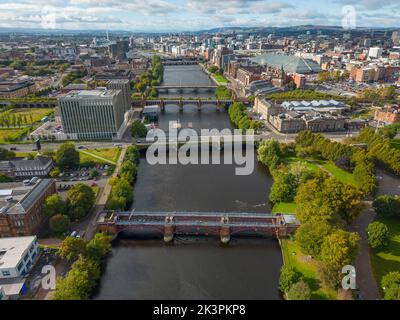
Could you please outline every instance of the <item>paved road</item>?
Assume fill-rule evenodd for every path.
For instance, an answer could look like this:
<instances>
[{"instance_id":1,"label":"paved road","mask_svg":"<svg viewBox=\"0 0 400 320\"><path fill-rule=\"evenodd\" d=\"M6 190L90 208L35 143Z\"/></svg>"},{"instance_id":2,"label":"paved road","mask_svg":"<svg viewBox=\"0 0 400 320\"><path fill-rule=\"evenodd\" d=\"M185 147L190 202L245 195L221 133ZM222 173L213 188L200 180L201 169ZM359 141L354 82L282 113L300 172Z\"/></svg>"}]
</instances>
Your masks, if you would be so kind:
<instances>
[{"instance_id":1,"label":"paved road","mask_svg":"<svg viewBox=\"0 0 400 320\"><path fill-rule=\"evenodd\" d=\"M353 223L350 229L352 231L358 232L361 237L359 244L359 252L355 262L356 272L356 278L357 286L362 294L362 298L368 300L374 300L381 299L378 287L374 275L371 263L370 252L370 248L367 241L366 227L375 219L376 214L372 206L372 201L365 201L365 209Z\"/></svg>"}]
</instances>

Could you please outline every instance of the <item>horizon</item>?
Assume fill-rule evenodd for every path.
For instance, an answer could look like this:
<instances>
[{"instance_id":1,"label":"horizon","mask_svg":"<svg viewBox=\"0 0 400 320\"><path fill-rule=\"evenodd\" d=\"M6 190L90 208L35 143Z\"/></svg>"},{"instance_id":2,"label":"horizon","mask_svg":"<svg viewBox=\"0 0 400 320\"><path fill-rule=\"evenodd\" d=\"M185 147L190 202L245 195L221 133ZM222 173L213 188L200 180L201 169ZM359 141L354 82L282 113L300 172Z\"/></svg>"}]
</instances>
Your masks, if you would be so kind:
<instances>
[{"instance_id":1,"label":"horizon","mask_svg":"<svg viewBox=\"0 0 400 320\"><path fill-rule=\"evenodd\" d=\"M333 0L317 1L296 0L292 1L280 0L275 1L259 0L229 0L222 2L217 2L210 0L149 0L145 3L138 0L132 0L124 2L113 0L22 0L13 2L9 0L0 0L0 29L38 30L51 31L63 30L67 31L102 30L144 33L198 32L212 29L237 28L277 28L302 26L307 25L333 27L343 25L343 20L350 11L354 12L355 17L354 28L399 28L400 4L393 0L363 0L356 3L350 0Z\"/></svg>"}]
</instances>

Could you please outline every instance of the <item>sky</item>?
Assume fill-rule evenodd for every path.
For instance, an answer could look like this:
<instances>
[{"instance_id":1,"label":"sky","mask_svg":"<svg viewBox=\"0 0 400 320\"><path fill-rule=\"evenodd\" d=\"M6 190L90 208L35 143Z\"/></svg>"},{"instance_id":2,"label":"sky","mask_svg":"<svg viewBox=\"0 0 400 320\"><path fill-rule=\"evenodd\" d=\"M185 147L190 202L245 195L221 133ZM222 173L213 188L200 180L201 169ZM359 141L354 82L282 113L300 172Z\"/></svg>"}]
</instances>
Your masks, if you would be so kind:
<instances>
[{"instance_id":1,"label":"sky","mask_svg":"<svg viewBox=\"0 0 400 320\"><path fill-rule=\"evenodd\" d=\"M351 26L362 27L400 27L400 0L240 0L13 0L0 0L0 28L32 28L55 29L88 30L125 30L135 32L163 32L192 31L226 27L278 27L310 24L317 25L330 25L341 26L343 22L349 26L347 17L351 17Z\"/></svg>"}]
</instances>

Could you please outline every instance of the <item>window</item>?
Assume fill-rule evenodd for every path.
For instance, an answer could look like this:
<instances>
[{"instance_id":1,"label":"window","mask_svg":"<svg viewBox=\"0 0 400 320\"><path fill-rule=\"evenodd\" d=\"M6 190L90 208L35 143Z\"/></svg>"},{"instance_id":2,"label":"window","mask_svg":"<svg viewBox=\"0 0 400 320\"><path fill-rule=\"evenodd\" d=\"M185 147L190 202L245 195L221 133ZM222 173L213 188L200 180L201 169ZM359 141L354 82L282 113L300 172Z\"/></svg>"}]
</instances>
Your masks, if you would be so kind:
<instances>
[{"instance_id":1,"label":"window","mask_svg":"<svg viewBox=\"0 0 400 320\"><path fill-rule=\"evenodd\" d=\"M19 272L20 272L23 266L23 262L22 261L18 264L17 269Z\"/></svg>"},{"instance_id":2,"label":"window","mask_svg":"<svg viewBox=\"0 0 400 320\"><path fill-rule=\"evenodd\" d=\"M2 270L2 275L5 276L9 276L12 274L7 270L3 271Z\"/></svg>"}]
</instances>

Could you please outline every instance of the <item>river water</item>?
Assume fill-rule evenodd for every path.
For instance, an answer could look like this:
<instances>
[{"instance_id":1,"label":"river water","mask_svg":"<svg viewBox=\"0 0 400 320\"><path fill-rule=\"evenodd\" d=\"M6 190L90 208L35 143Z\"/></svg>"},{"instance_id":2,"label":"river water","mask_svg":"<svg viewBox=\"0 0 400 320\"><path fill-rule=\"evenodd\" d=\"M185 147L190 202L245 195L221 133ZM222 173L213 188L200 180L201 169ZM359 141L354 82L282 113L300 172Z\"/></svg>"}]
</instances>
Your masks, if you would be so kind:
<instances>
[{"instance_id":1,"label":"river water","mask_svg":"<svg viewBox=\"0 0 400 320\"><path fill-rule=\"evenodd\" d=\"M279 244L275 239L259 238L235 238L226 246L220 244L218 238L204 238L177 237L172 244L165 244L159 239L145 239L124 235L114 245L106 265L100 285L95 295L95 299L279 299L278 282L282 259ZM265 169L255 161L255 170L250 176L235 176L235 165L151 165L142 157L138 170L138 179L134 188L135 199L132 207L137 210L188 211L269 212L271 208L267 200L272 181ZM167 130L169 121L179 120L183 127L190 127L195 129L232 128L226 111L217 112L215 106L204 106L200 112L193 106L185 106L183 112L179 113L178 107L168 107L159 120L159 127ZM208 84L209 79L198 66L176 66L165 68L164 80L166 84ZM175 97L176 93L168 94Z\"/></svg>"}]
</instances>

